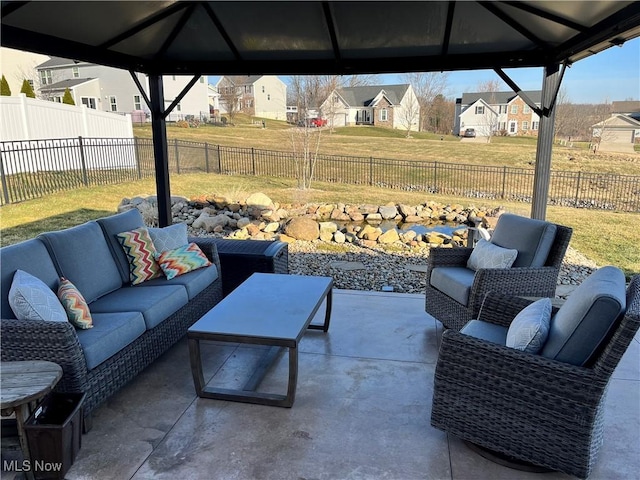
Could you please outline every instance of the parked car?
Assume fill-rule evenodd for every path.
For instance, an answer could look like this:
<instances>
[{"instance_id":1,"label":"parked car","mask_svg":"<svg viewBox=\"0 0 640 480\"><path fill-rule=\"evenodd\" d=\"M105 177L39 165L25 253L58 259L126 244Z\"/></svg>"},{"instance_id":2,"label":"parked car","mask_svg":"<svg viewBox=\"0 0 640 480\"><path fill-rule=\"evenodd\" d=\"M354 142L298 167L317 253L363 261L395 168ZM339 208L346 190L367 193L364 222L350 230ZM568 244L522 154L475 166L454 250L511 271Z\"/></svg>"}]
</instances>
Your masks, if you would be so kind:
<instances>
[{"instance_id":1,"label":"parked car","mask_svg":"<svg viewBox=\"0 0 640 480\"><path fill-rule=\"evenodd\" d=\"M311 118L311 126L317 127L321 127L326 126L328 122L327 119L319 118L321 117Z\"/></svg>"},{"instance_id":2,"label":"parked car","mask_svg":"<svg viewBox=\"0 0 640 480\"><path fill-rule=\"evenodd\" d=\"M467 128L464 132L463 136L468 138L472 138L476 137L476 133L474 128Z\"/></svg>"}]
</instances>

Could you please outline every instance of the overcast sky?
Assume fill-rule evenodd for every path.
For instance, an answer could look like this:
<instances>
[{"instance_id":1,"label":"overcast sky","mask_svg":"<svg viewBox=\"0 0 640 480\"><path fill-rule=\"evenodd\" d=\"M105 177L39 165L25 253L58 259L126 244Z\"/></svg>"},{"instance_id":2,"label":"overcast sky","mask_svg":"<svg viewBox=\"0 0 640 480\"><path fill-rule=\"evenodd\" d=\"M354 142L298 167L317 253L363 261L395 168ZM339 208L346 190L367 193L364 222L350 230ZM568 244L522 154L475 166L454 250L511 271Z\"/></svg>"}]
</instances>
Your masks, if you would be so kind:
<instances>
[{"instance_id":1,"label":"overcast sky","mask_svg":"<svg viewBox=\"0 0 640 480\"><path fill-rule=\"evenodd\" d=\"M562 85L566 91L569 99L573 103L600 103L627 100L640 100L640 37L625 43L622 47L612 47L602 52L577 62L566 70ZM446 96L453 98L461 97L463 93L476 91L479 83L491 80L501 80L493 70L480 70L476 71L466 71L450 72L448 78L449 88ZM543 72L541 68L506 69L505 72L524 90L541 90ZM402 82L400 75L380 75L380 84L393 84ZM214 85L219 77L210 76L208 81ZM510 89L504 83L504 92ZM288 77L280 77L287 83Z\"/></svg>"}]
</instances>

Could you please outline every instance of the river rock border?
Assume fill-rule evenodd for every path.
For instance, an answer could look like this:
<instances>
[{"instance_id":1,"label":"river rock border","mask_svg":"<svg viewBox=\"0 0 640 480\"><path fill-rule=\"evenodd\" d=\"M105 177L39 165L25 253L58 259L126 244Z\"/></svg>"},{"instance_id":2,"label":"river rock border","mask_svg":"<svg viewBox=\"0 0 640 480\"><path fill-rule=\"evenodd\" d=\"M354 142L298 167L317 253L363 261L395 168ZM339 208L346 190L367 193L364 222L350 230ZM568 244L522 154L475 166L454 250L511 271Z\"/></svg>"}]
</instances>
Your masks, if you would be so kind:
<instances>
[{"instance_id":1,"label":"river rock border","mask_svg":"<svg viewBox=\"0 0 640 480\"><path fill-rule=\"evenodd\" d=\"M237 239L280 240L290 243L297 240L308 241L320 240L340 244L348 243L369 247L380 245L403 245L416 248L439 246L450 247L468 245L468 226L493 227L502 209L487 209L430 201L417 205L393 204L377 205L367 204L359 205L319 203L293 204L281 204L273 201L264 193L255 193L240 201L221 195L211 195L192 199L176 196L171 197L172 218L174 223L183 222L187 224L194 235L205 234ZM133 198L124 198L118 208L118 212L138 207L148 225L157 225L157 198L153 196L138 196ZM462 226L450 235L438 232L419 234L412 230L400 232L395 229L382 230L379 225L384 221L400 222L407 224L440 225L444 222Z\"/></svg>"}]
</instances>

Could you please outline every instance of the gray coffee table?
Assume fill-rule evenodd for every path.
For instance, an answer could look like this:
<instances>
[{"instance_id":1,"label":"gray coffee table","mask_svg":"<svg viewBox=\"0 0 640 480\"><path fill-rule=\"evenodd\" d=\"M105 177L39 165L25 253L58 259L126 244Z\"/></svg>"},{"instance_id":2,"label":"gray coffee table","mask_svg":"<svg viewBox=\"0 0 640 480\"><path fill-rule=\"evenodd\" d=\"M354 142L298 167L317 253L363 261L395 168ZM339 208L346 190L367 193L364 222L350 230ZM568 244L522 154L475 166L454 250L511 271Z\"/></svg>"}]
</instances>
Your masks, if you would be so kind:
<instances>
[{"instance_id":1,"label":"gray coffee table","mask_svg":"<svg viewBox=\"0 0 640 480\"><path fill-rule=\"evenodd\" d=\"M188 329L188 338L192 373L197 394L201 397L284 407L292 407L295 398L298 370L298 343L307 329L328 331L332 304L332 279L327 277L255 273ZM199 344L201 340L271 346L259 367L241 390L219 388L205 385ZM282 348L288 348L289 364L287 395L257 392L257 388ZM325 299L326 310L323 324L310 324Z\"/></svg>"}]
</instances>

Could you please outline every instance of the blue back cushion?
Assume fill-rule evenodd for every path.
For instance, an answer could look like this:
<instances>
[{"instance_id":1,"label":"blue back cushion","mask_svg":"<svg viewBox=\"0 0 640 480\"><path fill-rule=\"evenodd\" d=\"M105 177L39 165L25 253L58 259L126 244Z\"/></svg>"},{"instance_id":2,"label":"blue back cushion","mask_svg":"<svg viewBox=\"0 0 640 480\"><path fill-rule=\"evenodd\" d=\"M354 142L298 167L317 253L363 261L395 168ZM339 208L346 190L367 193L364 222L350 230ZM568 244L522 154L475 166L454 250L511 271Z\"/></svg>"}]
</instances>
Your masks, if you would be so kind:
<instances>
[{"instance_id":1,"label":"blue back cushion","mask_svg":"<svg viewBox=\"0 0 640 480\"><path fill-rule=\"evenodd\" d=\"M548 338L541 352L543 356L567 363L580 366L588 364L591 357L599 348L626 309L625 277L621 270L611 265L598 270L588 277L570 296L551 320Z\"/></svg>"},{"instance_id":2,"label":"blue back cushion","mask_svg":"<svg viewBox=\"0 0 640 480\"><path fill-rule=\"evenodd\" d=\"M40 279L49 287L53 290L57 290L59 277L53 262L43 242L36 238L0 249L0 287L1 291L0 306L1 319L11 319L16 318L8 302L8 294L12 283L13 277L17 269L22 270Z\"/></svg>"},{"instance_id":3,"label":"blue back cushion","mask_svg":"<svg viewBox=\"0 0 640 480\"><path fill-rule=\"evenodd\" d=\"M143 218L136 208L111 216L98 219L97 222L100 226L107 241L108 245L117 264L123 283L129 283L130 281L128 260L121 245L116 238L116 234L135 229L144 226Z\"/></svg>"},{"instance_id":4,"label":"blue back cushion","mask_svg":"<svg viewBox=\"0 0 640 480\"><path fill-rule=\"evenodd\" d=\"M517 267L544 267L556 235L557 225L541 220L533 219L511 214L502 214L499 219L490 242L505 248L518 250L518 254L512 266Z\"/></svg>"},{"instance_id":5,"label":"blue back cushion","mask_svg":"<svg viewBox=\"0 0 640 480\"><path fill-rule=\"evenodd\" d=\"M117 265L108 246L101 229L96 222L89 222L75 227L59 231L45 233L40 235L47 247L51 256L62 275L73 283L81 293L87 302L90 303L100 297L121 287L123 282Z\"/></svg>"}]
</instances>

